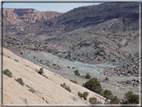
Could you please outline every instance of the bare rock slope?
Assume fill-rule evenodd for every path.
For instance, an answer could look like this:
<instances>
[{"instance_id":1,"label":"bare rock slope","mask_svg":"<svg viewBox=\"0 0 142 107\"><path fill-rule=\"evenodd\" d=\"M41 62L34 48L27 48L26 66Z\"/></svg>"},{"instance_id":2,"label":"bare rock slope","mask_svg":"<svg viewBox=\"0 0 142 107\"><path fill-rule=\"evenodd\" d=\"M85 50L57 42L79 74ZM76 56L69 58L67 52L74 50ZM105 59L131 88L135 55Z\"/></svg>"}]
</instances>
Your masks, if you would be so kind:
<instances>
[{"instance_id":1,"label":"bare rock slope","mask_svg":"<svg viewBox=\"0 0 142 107\"><path fill-rule=\"evenodd\" d=\"M18 56L17 56L8 50L4 48L3 49L3 53L4 51L3 58L3 69L9 69L12 73L12 78L7 77L9 76L3 75L3 101L5 105L8 104L55 104L90 104L89 102L89 98L92 97L96 97L98 102L105 103L105 98L83 87L71 82L68 80L46 69L44 69L44 76L39 74L38 72L41 67L29 61ZM78 93L79 90L82 93L86 91L89 93L86 100L79 98ZM65 83L70 87L71 91L71 92L68 91L61 87L61 83L62 84ZM24 83L24 86L23 86L16 81L17 78L22 78Z\"/></svg>"}]
</instances>

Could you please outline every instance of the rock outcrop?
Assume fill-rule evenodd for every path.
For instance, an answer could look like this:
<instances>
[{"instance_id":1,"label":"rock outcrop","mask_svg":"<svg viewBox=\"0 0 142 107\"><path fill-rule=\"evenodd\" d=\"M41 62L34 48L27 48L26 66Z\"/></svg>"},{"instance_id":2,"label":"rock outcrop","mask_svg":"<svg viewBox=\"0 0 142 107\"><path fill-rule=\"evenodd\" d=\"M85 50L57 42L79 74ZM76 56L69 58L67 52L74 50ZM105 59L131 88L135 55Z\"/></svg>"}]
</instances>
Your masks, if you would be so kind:
<instances>
[{"instance_id":1,"label":"rock outcrop","mask_svg":"<svg viewBox=\"0 0 142 107\"><path fill-rule=\"evenodd\" d=\"M62 15L63 14L58 12L52 11L48 11L42 12L38 11L35 9L18 9L4 8L3 11L3 25L11 25L23 23L27 22L28 23L33 22L33 23L37 21L41 21L42 19L42 21L51 19L52 18Z\"/></svg>"}]
</instances>

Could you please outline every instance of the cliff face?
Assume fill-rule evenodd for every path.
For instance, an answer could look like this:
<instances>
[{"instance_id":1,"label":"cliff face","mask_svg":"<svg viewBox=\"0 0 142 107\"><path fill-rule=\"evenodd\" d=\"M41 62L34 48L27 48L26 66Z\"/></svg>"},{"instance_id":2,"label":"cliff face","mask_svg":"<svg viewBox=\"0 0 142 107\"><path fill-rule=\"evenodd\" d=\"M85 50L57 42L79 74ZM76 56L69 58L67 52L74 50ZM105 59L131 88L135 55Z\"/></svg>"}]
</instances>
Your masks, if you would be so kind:
<instances>
[{"instance_id":1,"label":"cliff face","mask_svg":"<svg viewBox=\"0 0 142 107\"><path fill-rule=\"evenodd\" d=\"M18 24L26 22L34 22L43 20L47 20L58 16L62 15L62 13L51 11L42 12L38 11L35 9L12 9L4 8L3 11L3 25L11 25Z\"/></svg>"}]
</instances>

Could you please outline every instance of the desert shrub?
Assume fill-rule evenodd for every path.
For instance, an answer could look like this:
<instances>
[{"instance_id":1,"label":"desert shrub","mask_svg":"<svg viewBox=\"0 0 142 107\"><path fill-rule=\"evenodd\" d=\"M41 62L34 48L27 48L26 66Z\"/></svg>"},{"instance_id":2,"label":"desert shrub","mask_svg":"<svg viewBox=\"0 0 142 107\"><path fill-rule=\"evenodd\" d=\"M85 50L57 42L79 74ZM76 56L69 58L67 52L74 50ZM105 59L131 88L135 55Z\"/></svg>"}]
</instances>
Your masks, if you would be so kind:
<instances>
[{"instance_id":1,"label":"desert shrub","mask_svg":"<svg viewBox=\"0 0 142 107\"><path fill-rule=\"evenodd\" d=\"M83 83L82 86L85 87L85 83Z\"/></svg>"},{"instance_id":2,"label":"desert shrub","mask_svg":"<svg viewBox=\"0 0 142 107\"><path fill-rule=\"evenodd\" d=\"M131 99L129 98L134 94L133 91L129 91L124 94L124 97L127 101L127 99Z\"/></svg>"},{"instance_id":3,"label":"desert shrub","mask_svg":"<svg viewBox=\"0 0 142 107\"><path fill-rule=\"evenodd\" d=\"M23 52L20 52L21 55L23 55Z\"/></svg>"},{"instance_id":4,"label":"desert shrub","mask_svg":"<svg viewBox=\"0 0 142 107\"><path fill-rule=\"evenodd\" d=\"M102 96L104 96L104 93L102 92L99 94Z\"/></svg>"},{"instance_id":5,"label":"desert shrub","mask_svg":"<svg viewBox=\"0 0 142 107\"><path fill-rule=\"evenodd\" d=\"M113 97L112 92L111 91L106 89L105 91L104 89L104 97L108 99L112 99Z\"/></svg>"},{"instance_id":6,"label":"desert shrub","mask_svg":"<svg viewBox=\"0 0 142 107\"><path fill-rule=\"evenodd\" d=\"M7 76L11 78L12 76L12 74L9 69L7 69L2 72Z\"/></svg>"},{"instance_id":7,"label":"desert shrub","mask_svg":"<svg viewBox=\"0 0 142 107\"><path fill-rule=\"evenodd\" d=\"M70 68L68 65L67 68Z\"/></svg>"},{"instance_id":8,"label":"desert shrub","mask_svg":"<svg viewBox=\"0 0 142 107\"><path fill-rule=\"evenodd\" d=\"M89 73L86 74L86 79L90 79L91 77Z\"/></svg>"},{"instance_id":9,"label":"desert shrub","mask_svg":"<svg viewBox=\"0 0 142 107\"><path fill-rule=\"evenodd\" d=\"M43 72L43 68L40 68L40 71L38 73L42 75L43 75L44 71Z\"/></svg>"},{"instance_id":10,"label":"desert shrub","mask_svg":"<svg viewBox=\"0 0 142 107\"><path fill-rule=\"evenodd\" d=\"M32 91L30 92L35 93L35 91L31 86L29 91Z\"/></svg>"},{"instance_id":11,"label":"desert shrub","mask_svg":"<svg viewBox=\"0 0 142 107\"><path fill-rule=\"evenodd\" d=\"M129 102L132 104L139 104L139 95L134 94L130 97Z\"/></svg>"},{"instance_id":12,"label":"desert shrub","mask_svg":"<svg viewBox=\"0 0 142 107\"><path fill-rule=\"evenodd\" d=\"M82 94L82 93L78 91L78 95L80 98L84 98L84 100L87 100L87 96L90 94L86 91Z\"/></svg>"},{"instance_id":13,"label":"desert shrub","mask_svg":"<svg viewBox=\"0 0 142 107\"><path fill-rule=\"evenodd\" d=\"M76 70L74 71L75 75L80 76L80 74L78 70Z\"/></svg>"},{"instance_id":14,"label":"desert shrub","mask_svg":"<svg viewBox=\"0 0 142 107\"><path fill-rule=\"evenodd\" d=\"M20 83L22 85L24 85L23 79L22 78L19 78L15 80Z\"/></svg>"},{"instance_id":15,"label":"desert shrub","mask_svg":"<svg viewBox=\"0 0 142 107\"><path fill-rule=\"evenodd\" d=\"M97 93L101 93L102 89L101 90L101 85L96 78L92 78L94 79L91 79L85 83L85 87L88 89L93 91Z\"/></svg>"},{"instance_id":16,"label":"desert shrub","mask_svg":"<svg viewBox=\"0 0 142 107\"><path fill-rule=\"evenodd\" d=\"M93 104L98 104L97 99L94 97L90 97L89 100L90 103Z\"/></svg>"},{"instance_id":17,"label":"desert shrub","mask_svg":"<svg viewBox=\"0 0 142 107\"><path fill-rule=\"evenodd\" d=\"M82 96L84 99L85 100L87 100L87 96L90 94L86 91L87 92L84 92Z\"/></svg>"},{"instance_id":18,"label":"desert shrub","mask_svg":"<svg viewBox=\"0 0 142 107\"><path fill-rule=\"evenodd\" d=\"M82 93L78 91L78 95L81 99L83 96L83 94Z\"/></svg>"},{"instance_id":19,"label":"desert shrub","mask_svg":"<svg viewBox=\"0 0 142 107\"><path fill-rule=\"evenodd\" d=\"M54 66L56 66L56 64L51 64Z\"/></svg>"},{"instance_id":20,"label":"desert shrub","mask_svg":"<svg viewBox=\"0 0 142 107\"><path fill-rule=\"evenodd\" d=\"M77 81L69 80L72 82L78 84Z\"/></svg>"},{"instance_id":21,"label":"desert shrub","mask_svg":"<svg viewBox=\"0 0 142 107\"><path fill-rule=\"evenodd\" d=\"M105 79L107 82L109 80L107 76Z\"/></svg>"},{"instance_id":22,"label":"desert shrub","mask_svg":"<svg viewBox=\"0 0 142 107\"><path fill-rule=\"evenodd\" d=\"M122 104L138 104L139 102L139 95L134 94L132 91L129 91L125 93L124 96L124 102L123 100Z\"/></svg>"},{"instance_id":23,"label":"desert shrub","mask_svg":"<svg viewBox=\"0 0 142 107\"><path fill-rule=\"evenodd\" d=\"M65 89L70 92L71 92L71 90L69 86L66 86Z\"/></svg>"},{"instance_id":24,"label":"desert shrub","mask_svg":"<svg viewBox=\"0 0 142 107\"><path fill-rule=\"evenodd\" d=\"M120 102L120 101L117 96L115 96L111 99L110 103L113 104L119 104Z\"/></svg>"},{"instance_id":25,"label":"desert shrub","mask_svg":"<svg viewBox=\"0 0 142 107\"><path fill-rule=\"evenodd\" d=\"M71 91L70 87L65 84L67 83L63 83L62 85L61 83L61 87L65 88L67 91L71 92Z\"/></svg>"}]
</instances>

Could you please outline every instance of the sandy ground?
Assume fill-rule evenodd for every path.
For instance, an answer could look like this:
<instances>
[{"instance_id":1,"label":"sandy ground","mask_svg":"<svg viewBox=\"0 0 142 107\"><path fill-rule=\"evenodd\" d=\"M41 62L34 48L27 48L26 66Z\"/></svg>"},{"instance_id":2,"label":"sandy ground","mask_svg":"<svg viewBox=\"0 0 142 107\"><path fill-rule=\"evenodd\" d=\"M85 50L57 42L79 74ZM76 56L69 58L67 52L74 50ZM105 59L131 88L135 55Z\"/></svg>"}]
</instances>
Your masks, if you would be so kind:
<instances>
[{"instance_id":1,"label":"sandy ground","mask_svg":"<svg viewBox=\"0 0 142 107\"><path fill-rule=\"evenodd\" d=\"M47 78L37 73L41 67L27 60L15 55L11 52L6 49L4 49L3 64L3 69L9 69L12 73L12 78L7 77L9 76L3 75L3 99L4 105L11 104L27 104L25 105L35 104L80 104L78 105L85 104L90 104L88 100L89 100L90 97L96 97L98 101L103 103L105 102L105 98L81 86L71 82L68 80L59 75L49 71L50 70L44 69L44 74ZM87 100L82 99L78 97L78 91L79 91L82 93L86 91L90 93L89 94L87 98ZM70 93L59 85L65 83L70 87L71 91ZM20 84L14 80L18 78L22 78L25 84L23 85L25 86L20 85ZM30 91L32 89L35 91Z\"/></svg>"}]
</instances>

